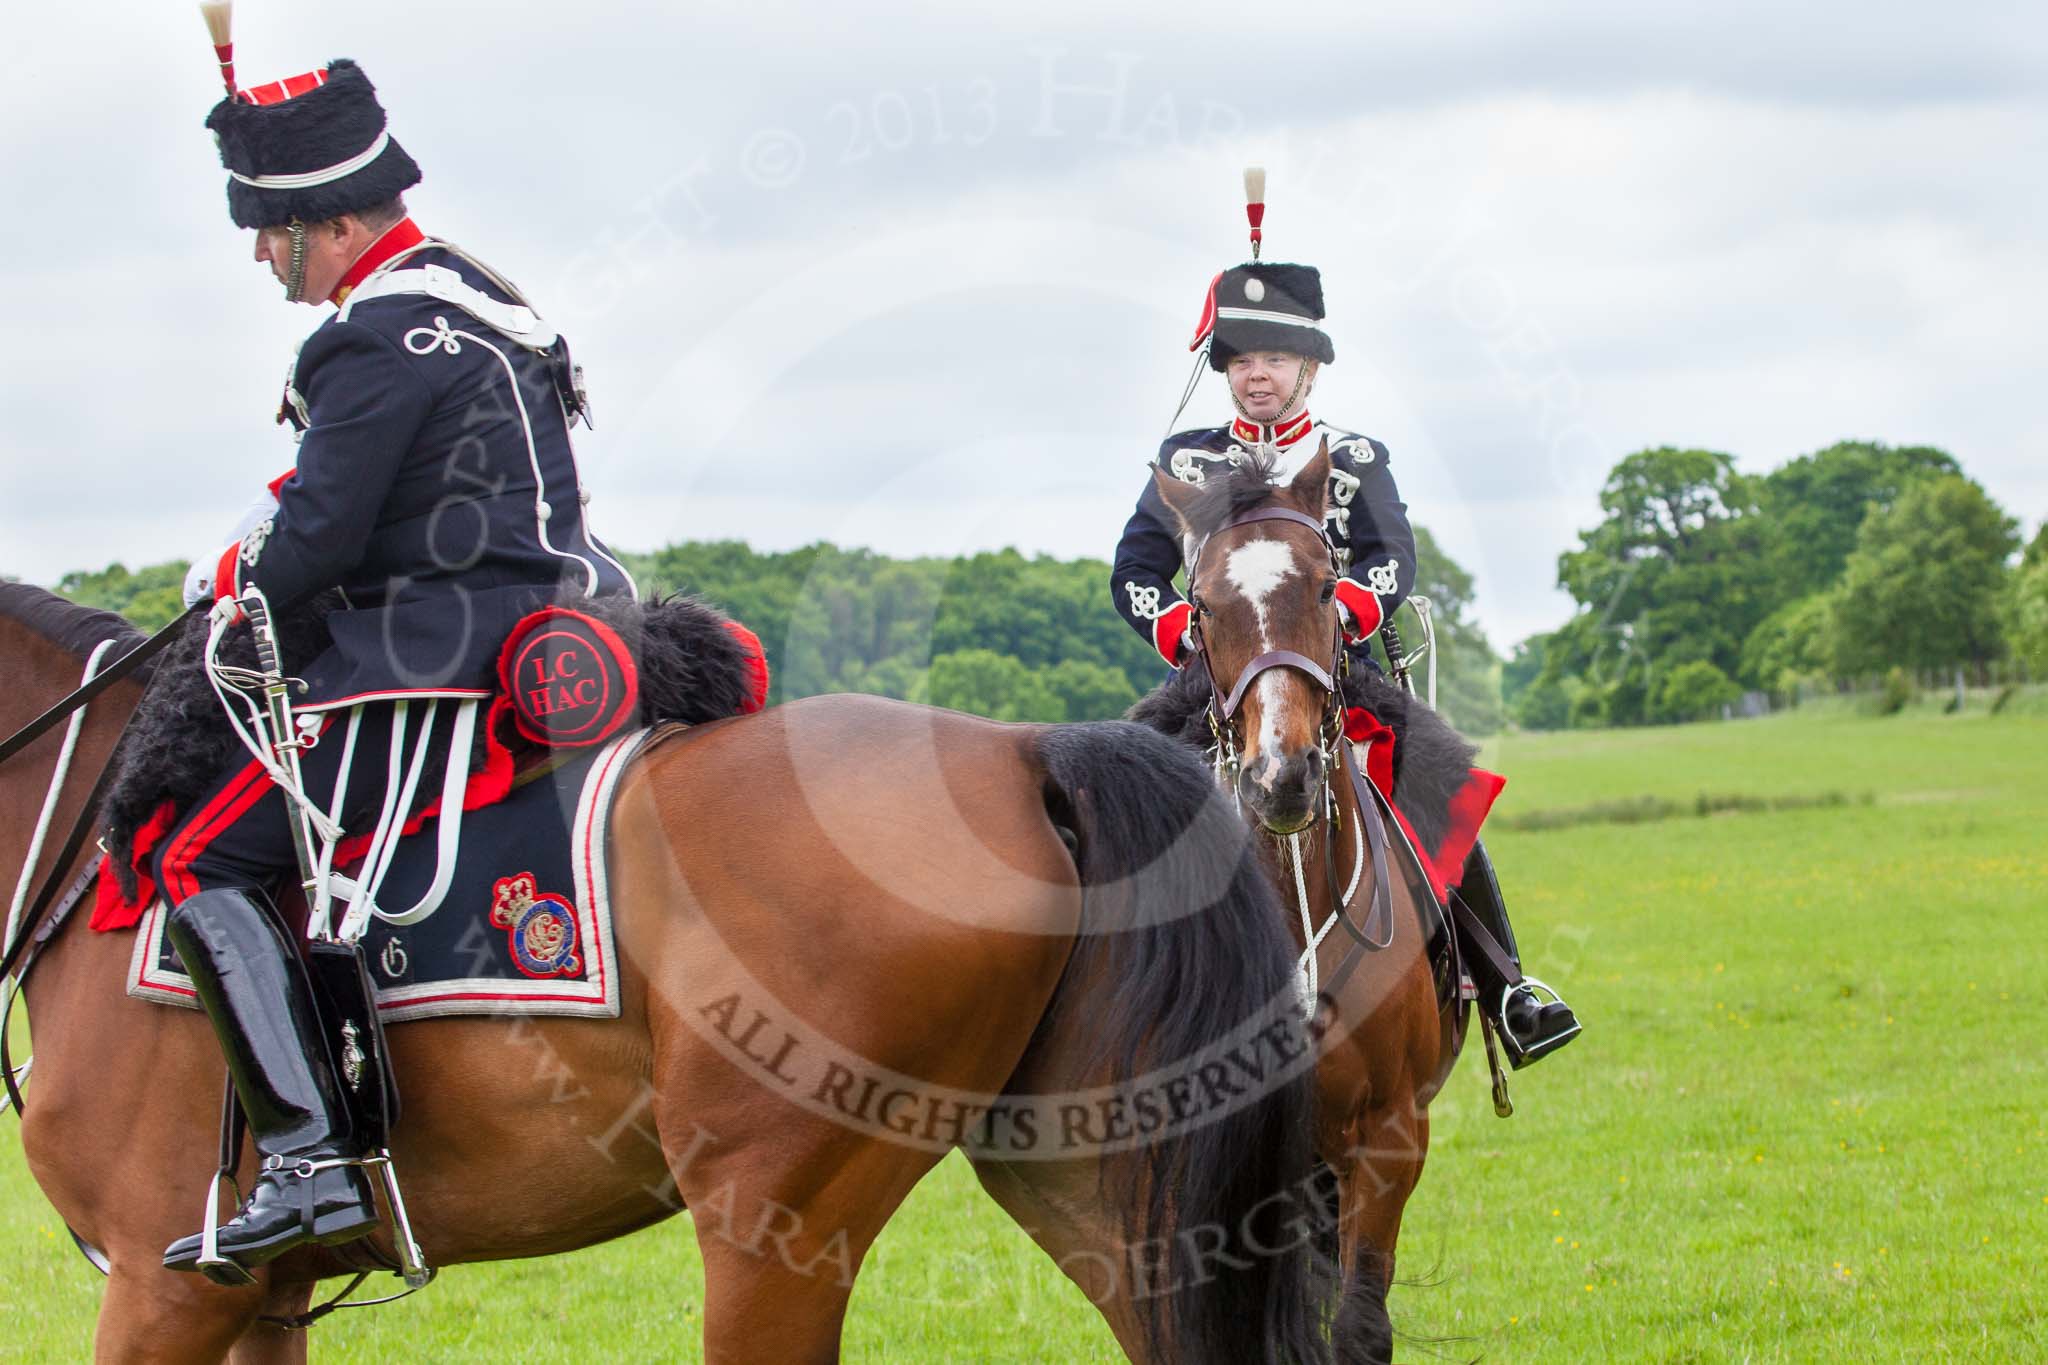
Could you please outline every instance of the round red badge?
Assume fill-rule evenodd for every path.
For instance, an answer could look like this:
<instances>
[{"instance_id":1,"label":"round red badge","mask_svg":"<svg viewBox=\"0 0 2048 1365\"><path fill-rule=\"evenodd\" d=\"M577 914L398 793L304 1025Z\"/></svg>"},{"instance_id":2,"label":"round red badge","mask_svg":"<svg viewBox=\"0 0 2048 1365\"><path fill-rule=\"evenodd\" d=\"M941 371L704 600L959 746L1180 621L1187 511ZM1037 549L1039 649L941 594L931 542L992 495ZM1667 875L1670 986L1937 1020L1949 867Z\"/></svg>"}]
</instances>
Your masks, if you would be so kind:
<instances>
[{"instance_id":1,"label":"round red badge","mask_svg":"<svg viewBox=\"0 0 2048 1365\"><path fill-rule=\"evenodd\" d=\"M637 667L622 639L605 623L569 609L550 607L525 617L508 636L498 659L499 686L510 703L516 729L531 742L553 747L580 747L600 743L618 733L636 714L638 699Z\"/></svg>"}]
</instances>

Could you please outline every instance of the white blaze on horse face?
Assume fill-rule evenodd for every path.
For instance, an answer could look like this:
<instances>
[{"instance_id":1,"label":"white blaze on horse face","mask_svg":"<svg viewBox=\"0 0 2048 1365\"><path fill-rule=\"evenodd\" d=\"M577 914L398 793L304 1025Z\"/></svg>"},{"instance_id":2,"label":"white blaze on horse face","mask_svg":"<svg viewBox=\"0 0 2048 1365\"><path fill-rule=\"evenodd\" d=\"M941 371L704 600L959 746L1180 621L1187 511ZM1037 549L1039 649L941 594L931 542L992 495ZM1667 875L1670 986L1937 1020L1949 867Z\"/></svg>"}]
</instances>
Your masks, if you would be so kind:
<instances>
[{"instance_id":1,"label":"white blaze on horse face","mask_svg":"<svg viewBox=\"0 0 2048 1365\"><path fill-rule=\"evenodd\" d=\"M1272 650L1268 598L1296 569L1294 552L1288 544L1274 539L1258 539L1239 546L1230 553L1225 566L1226 576L1236 590L1252 605L1258 621L1261 653ZM1286 691L1279 669L1263 673L1255 682L1261 704L1261 723L1258 743L1259 759L1252 769L1253 779L1270 791L1281 767L1280 723L1284 719Z\"/></svg>"}]
</instances>

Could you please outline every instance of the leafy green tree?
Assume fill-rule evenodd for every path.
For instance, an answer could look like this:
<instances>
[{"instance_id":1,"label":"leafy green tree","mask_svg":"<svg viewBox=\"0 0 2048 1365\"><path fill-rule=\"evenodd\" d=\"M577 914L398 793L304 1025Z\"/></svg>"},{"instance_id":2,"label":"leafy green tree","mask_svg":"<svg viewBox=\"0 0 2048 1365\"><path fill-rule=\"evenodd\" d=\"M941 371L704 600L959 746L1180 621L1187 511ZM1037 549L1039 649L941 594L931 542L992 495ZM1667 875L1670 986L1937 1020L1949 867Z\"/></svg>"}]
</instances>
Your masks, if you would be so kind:
<instances>
[{"instance_id":1,"label":"leafy green tree","mask_svg":"<svg viewBox=\"0 0 2048 1365\"><path fill-rule=\"evenodd\" d=\"M970 649L936 656L931 663L928 697L934 705L1008 721L1060 722L1067 718L1064 704L1043 676L1014 657L985 649Z\"/></svg>"},{"instance_id":2,"label":"leafy green tree","mask_svg":"<svg viewBox=\"0 0 2048 1365\"><path fill-rule=\"evenodd\" d=\"M2007 577L2005 562L2017 546L2016 525L1975 482L1958 475L1920 483L1907 490L1892 507L1873 512L1861 526L1831 613L1831 653L1835 670L1842 675L1874 674L1893 664L1926 669L1973 664L1981 667L2001 654L2005 644L2000 618Z\"/></svg>"},{"instance_id":3,"label":"leafy green tree","mask_svg":"<svg viewBox=\"0 0 2048 1365\"><path fill-rule=\"evenodd\" d=\"M1416 527L1417 569L1414 594L1429 599L1437 649L1438 708L1452 724L1469 734L1482 735L1498 731L1504 719L1498 657L1471 613L1475 596L1472 576L1445 553L1426 527ZM1410 612L1397 612L1396 623L1406 649L1412 652L1419 643L1419 628ZM1424 676L1416 678L1417 689L1425 688ZM1417 666L1426 677L1427 662Z\"/></svg>"},{"instance_id":4,"label":"leafy green tree","mask_svg":"<svg viewBox=\"0 0 2048 1365\"><path fill-rule=\"evenodd\" d=\"M1757 626L1743 644L1739 678L1753 688L1781 695L1792 693L1801 680L1826 673L1829 662L1829 636L1832 607L1828 593L1815 593L1780 607Z\"/></svg>"},{"instance_id":5,"label":"leafy green tree","mask_svg":"<svg viewBox=\"0 0 2048 1365\"><path fill-rule=\"evenodd\" d=\"M2037 677L2048 676L2048 524L2044 524L2029 545L2013 581L2007 612L2007 634L2012 652Z\"/></svg>"},{"instance_id":6,"label":"leafy green tree","mask_svg":"<svg viewBox=\"0 0 2048 1365\"><path fill-rule=\"evenodd\" d=\"M1610 723L1628 725L1648 718L1653 688L1663 673L1684 662L1706 659L1727 674L1738 667L1741 643L1778 600L1776 592L1757 572L1764 531L1755 511L1755 482L1735 472L1732 457L1719 452L1661 447L1627 456L1612 471L1600 497L1605 519L1559 560L1559 583L1579 601L1581 612L1546 641L1545 674L1579 677L1608 690L1604 700Z\"/></svg>"},{"instance_id":7,"label":"leafy green tree","mask_svg":"<svg viewBox=\"0 0 2048 1365\"><path fill-rule=\"evenodd\" d=\"M1538 679L1519 694L1514 706L1514 714L1518 724L1528 730L1561 730L1571 725L1572 695L1567 683L1557 678L1545 676Z\"/></svg>"},{"instance_id":8,"label":"leafy green tree","mask_svg":"<svg viewBox=\"0 0 2048 1365\"><path fill-rule=\"evenodd\" d=\"M1042 681L1061 702L1065 719L1071 721L1114 719L1122 715L1138 698L1138 693L1121 670L1088 659L1068 658L1038 673Z\"/></svg>"},{"instance_id":9,"label":"leafy green tree","mask_svg":"<svg viewBox=\"0 0 2048 1365\"><path fill-rule=\"evenodd\" d=\"M1694 660L1678 666L1666 676L1658 693L1658 705L1662 718L1685 721L1710 717L1739 698L1741 693L1737 684L1713 664L1703 660Z\"/></svg>"},{"instance_id":10,"label":"leafy green tree","mask_svg":"<svg viewBox=\"0 0 2048 1365\"><path fill-rule=\"evenodd\" d=\"M183 612L183 585L189 561L174 561L148 566L132 573L118 562L99 572L74 572L59 580L55 591L81 604L124 614L141 629L156 631Z\"/></svg>"},{"instance_id":11,"label":"leafy green tree","mask_svg":"<svg viewBox=\"0 0 2048 1365\"><path fill-rule=\"evenodd\" d=\"M1544 675L1549 635L1540 633L1531 636L1515 645L1511 654L1501 667L1501 689L1503 702L1512 709L1521 696Z\"/></svg>"},{"instance_id":12,"label":"leafy green tree","mask_svg":"<svg viewBox=\"0 0 2048 1365\"><path fill-rule=\"evenodd\" d=\"M1957 475L1961 472L1953 456L1930 446L1893 447L1870 441L1846 441L1791 461L1759 480L1758 503L1769 529L1769 552L1765 564L1766 574L1789 601L1829 588L1838 580L1855 545L1857 532L1870 508L1889 509L1909 487L1931 479Z\"/></svg>"}]
</instances>

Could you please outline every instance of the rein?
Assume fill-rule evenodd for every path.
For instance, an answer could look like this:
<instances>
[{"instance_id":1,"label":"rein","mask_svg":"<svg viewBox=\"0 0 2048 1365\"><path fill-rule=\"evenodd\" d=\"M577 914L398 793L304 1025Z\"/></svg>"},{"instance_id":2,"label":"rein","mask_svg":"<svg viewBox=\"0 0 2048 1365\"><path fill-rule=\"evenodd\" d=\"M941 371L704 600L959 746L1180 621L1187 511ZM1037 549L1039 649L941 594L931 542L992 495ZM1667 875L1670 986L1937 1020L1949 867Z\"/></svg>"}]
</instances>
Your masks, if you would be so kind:
<instances>
[{"instance_id":1,"label":"rein","mask_svg":"<svg viewBox=\"0 0 2048 1365\"><path fill-rule=\"evenodd\" d=\"M1329 700L1320 727L1325 761L1321 798L1329 827L1324 838L1326 882L1332 901L1330 915L1319 931L1311 924L1297 834L1285 836L1292 857L1297 893L1303 916L1305 947L1302 969L1310 988L1309 1011L1314 1014L1319 996L1334 998L1369 951L1381 950L1392 944L1394 931L1386 833L1375 790L1370 792L1345 744L1340 680L1349 665L1340 628L1336 633L1328 667L1295 650L1269 650L1250 660L1222 700L1201 620L1209 613L1195 586L1208 537L1194 551L1187 576L1194 609L1189 625L1192 648L1210 679L1209 716L1220 771L1234 771L1238 751L1236 717L1252 680L1273 668L1292 668L1307 675ZM1340 768L1348 777L1374 869L1372 901L1363 928L1350 915L1350 897L1355 894L1359 867L1355 863L1351 887L1341 889L1337 873L1336 836L1342 825L1341 803L1329 785ZM1218 533L1251 524L1279 521L1312 530L1328 555L1333 574L1338 569L1325 525L1294 509L1266 507L1242 513L1219 528ZM1353 941L1325 987L1316 988L1316 957L1324 936L1340 924Z\"/></svg>"},{"instance_id":2,"label":"rein","mask_svg":"<svg viewBox=\"0 0 2048 1365\"><path fill-rule=\"evenodd\" d=\"M98 821L100 804L111 782L113 764L110 752L35 895L29 900L18 917L11 917L17 930L11 942L0 944L0 980L12 980L17 990L37 950L49 941L91 881L88 875L77 876L60 902L59 892L65 885L65 872L77 860ZM174 641L187 619L200 611L204 603L195 605L90 679L0 744L0 765L5 763L118 682L136 672ZM17 1114L22 1113L22 1099L6 1046L7 1018L0 1018L0 1085L4 1085L7 1101ZM40 849L32 849L22 875L23 886L33 879ZM49 800L53 811L65 773L60 765ZM59 914L44 925L44 917L54 903L59 903Z\"/></svg>"}]
</instances>

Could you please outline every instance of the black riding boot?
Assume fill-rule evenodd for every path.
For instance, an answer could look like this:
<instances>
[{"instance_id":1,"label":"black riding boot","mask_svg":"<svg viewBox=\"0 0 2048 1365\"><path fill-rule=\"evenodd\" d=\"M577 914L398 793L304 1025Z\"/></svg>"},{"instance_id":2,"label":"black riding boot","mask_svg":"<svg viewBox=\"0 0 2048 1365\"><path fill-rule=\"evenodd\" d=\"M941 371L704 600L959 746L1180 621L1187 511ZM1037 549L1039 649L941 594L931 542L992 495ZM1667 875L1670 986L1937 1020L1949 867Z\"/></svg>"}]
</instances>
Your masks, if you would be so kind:
<instances>
[{"instance_id":1,"label":"black riding boot","mask_svg":"<svg viewBox=\"0 0 2048 1365\"><path fill-rule=\"evenodd\" d=\"M1565 1045L1580 1033L1580 1025L1570 1007L1557 997L1545 1003L1522 974L1518 949L1493 868L1482 844L1475 843L1456 892L1503 951L1514 974L1505 977L1484 951L1467 951L1464 958L1479 990L1480 1005L1493 1018L1513 1068L1519 1070ZM1554 997L1547 984L1537 982Z\"/></svg>"},{"instance_id":2,"label":"black riding boot","mask_svg":"<svg viewBox=\"0 0 2048 1365\"><path fill-rule=\"evenodd\" d=\"M218 1252L245 1269L261 1265L302 1242L340 1243L372 1232L379 1221L368 1181L360 1166L325 1164L359 1157L348 1109L315 1007L305 965L275 913L261 901L238 890L204 891L185 900L169 915L168 936L195 984L200 1001L213 1023L262 1165L250 1197L236 1215L218 1229ZM202 1236L195 1234L170 1245L164 1256L167 1269L196 1269Z\"/></svg>"}]
</instances>

